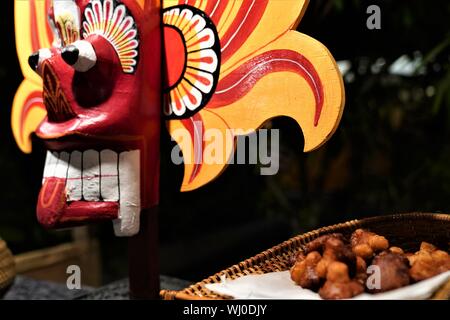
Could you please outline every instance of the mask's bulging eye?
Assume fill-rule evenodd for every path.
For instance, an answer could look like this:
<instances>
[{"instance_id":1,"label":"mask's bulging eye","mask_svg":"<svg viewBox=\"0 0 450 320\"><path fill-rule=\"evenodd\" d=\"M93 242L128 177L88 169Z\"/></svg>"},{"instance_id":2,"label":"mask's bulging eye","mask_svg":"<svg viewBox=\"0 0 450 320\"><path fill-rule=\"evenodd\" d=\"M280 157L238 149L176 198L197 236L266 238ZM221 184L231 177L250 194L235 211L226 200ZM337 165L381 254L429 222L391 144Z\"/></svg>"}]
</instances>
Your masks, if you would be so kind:
<instances>
[{"instance_id":1,"label":"mask's bulging eye","mask_svg":"<svg viewBox=\"0 0 450 320\"><path fill-rule=\"evenodd\" d=\"M52 54L50 50L48 49L41 49L31 54L28 59L29 66L35 71L39 70L43 62L48 59L51 58Z\"/></svg>"},{"instance_id":2,"label":"mask's bulging eye","mask_svg":"<svg viewBox=\"0 0 450 320\"><path fill-rule=\"evenodd\" d=\"M75 65L78 60L79 55L79 51L77 47L73 45L70 45L63 48L62 52L62 56L65 62L70 65Z\"/></svg>"},{"instance_id":3,"label":"mask's bulging eye","mask_svg":"<svg viewBox=\"0 0 450 320\"><path fill-rule=\"evenodd\" d=\"M96 65L97 57L94 49L91 43L85 40L81 40L73 43L63 48L61 54L64 61L69 65L73 67L76 71L81 72L86 72Z\"/></svg>"},{"instance_id":4,"label":"mask's bulging eye","mask_svg":"<svg viewBox=\"0 0 450 320\"><path fill-rule=\"evenodd\" d=\"M28 61L30 68L34 70L37 70L39 61L39 51L38 51L36 52L35 52L29 56Z\"/></svg>"}]
</instances>

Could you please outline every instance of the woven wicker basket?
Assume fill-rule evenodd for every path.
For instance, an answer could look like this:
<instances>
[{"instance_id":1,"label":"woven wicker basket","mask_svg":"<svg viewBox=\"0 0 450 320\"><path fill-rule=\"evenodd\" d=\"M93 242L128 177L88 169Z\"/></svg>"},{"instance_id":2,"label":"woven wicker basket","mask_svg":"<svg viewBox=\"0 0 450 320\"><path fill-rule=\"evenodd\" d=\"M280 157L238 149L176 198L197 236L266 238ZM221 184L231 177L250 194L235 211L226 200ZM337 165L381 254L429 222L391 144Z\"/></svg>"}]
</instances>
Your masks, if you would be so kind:
<instances>
[{"instance_id":1,"label":"woven wicker basket","mask_svg":"<svg viewBox=\"0 0 450 320\"><path fill-rule=\"evenodd\" d=\"M0 239L0 295L12 282L14 278L15 274L15 266L13 257L10 251L7 247L5 242Z\"/></svg>"},{"instance_id":2,"label":"woven wicker basket","mask_svg":"<svg viewBox=\"0 0 450 320\"><path fill-rule=\"evenodd\" d=\"M220 283L220 277L224 275L232 279L251 274L262 274L272 272L288 270L290 257L307 243L322 235L335 232L342 233L348 235L358 228L365 228L387 237L392 245L399 246L407 250L417 250L423 240L432 243L443 249L449 250L450 240L450 214L417 213L382 216L351 221L323 228L298 236L218 273L181 291L161 291L161 298L167 300L199 300L222 299L230 299L230 297L221 296L204 288L207 283ZM450 282L438 291L434 298L448 299L450 294Z\"/></svg>"}]
</instances>

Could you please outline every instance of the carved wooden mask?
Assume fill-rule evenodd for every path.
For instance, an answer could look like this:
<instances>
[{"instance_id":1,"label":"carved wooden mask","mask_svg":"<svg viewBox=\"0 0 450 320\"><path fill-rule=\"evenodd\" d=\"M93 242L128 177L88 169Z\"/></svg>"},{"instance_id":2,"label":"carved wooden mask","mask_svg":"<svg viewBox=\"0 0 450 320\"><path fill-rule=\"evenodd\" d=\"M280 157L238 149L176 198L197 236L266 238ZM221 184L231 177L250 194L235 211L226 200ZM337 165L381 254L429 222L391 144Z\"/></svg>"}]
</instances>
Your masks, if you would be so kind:
<instances>
[{"instance_id":1,"label":"carved wooden mask","mask_svg":"<svg viewBox=\"0 0 450 320\"><path fill-rule=\"evenodd\" d=\"M160 118L166 117L168 130L179 144L186 160L182 191L193 190L211 181L223 171L233 153L233 148L223 152L223 160L210 165L202 161L203 152L211 142L204 138L208 128L216 128L232 141L240 134L255 131L267 120L279 116L289 116L299 123L305 138L305 151L312 151L325 143L336 129L342 115L344 103L343 82L335 62L326 47L310 37L294 31L306 9L307 0L270 1L266 0L163 0L161 5L158 0L16 0L16 34L18 54L25 80L17 92L13 107L12 122L16 140L23 151L31 152L30 134L34 133L45 142L48 152L37 209L38 221L47 228L58 228L105 220L113 220L117 236L130 236L138 233L140 210L158 204ZM179 129L186 130L188 139L182 139L174 134Z\"/></svg>"}]
</instances>

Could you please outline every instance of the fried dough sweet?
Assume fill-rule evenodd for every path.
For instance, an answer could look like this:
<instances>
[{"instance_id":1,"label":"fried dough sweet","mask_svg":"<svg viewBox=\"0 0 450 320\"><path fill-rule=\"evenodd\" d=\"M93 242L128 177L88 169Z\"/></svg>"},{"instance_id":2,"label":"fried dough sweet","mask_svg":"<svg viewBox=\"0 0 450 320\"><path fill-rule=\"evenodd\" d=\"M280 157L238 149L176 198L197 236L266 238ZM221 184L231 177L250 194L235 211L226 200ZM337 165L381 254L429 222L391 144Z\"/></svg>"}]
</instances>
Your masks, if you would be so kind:
<instances>
[{"instance_id":1,"label":"fried dough sweet","mask_svg":"<svg viewBox=\"0 0 450 320\"><path fill-rule=\"evenodd\" d=\"M403 287L415 282L427 279L450 270L450 256L448 252L439 249L430 243L422 242L419 251L414 253L406 252L403 248L396 246L390 246L389 242L385 237L363 229L357 229L347 239L343 234L337 233L322 236L305 245L299 253L292 259L291 276L292 280L301 287L316 291L324 299L348 299L364 292L375 293L380 293ZM379 277L373 286L373 276Z\"/></svg>"},{"instance_id":2,"label":"fried dough sweet","mask_svg":"<svg viewBox=\"0 0 450 320\"><path fill-rule=\"evenodd\" d=\"M438 249L434 246L426 242L422 242L421 246L419 251L412 255L409 255L408 259L411 265L411 269L409 271L410 277L416 281L421 281L430 278L439 274L450 270L450 255L446 252Z\"/></svg>"},{"instance_id":3,"label":"fried dough sweet","mask_svg":"<svg viewBox=\"0 0 450 320\"><path fill-rule=\"evenodd\" d=\"M329 266L327 274L327 280L323 286L319 291L319 295L324 299L346 299L351 298L364 292L364 285L358 281L350 278L348 266L345 263L334 261Z\"/></svg>"},{"instance_id":4,"label":"fried dough sweet","mask_svg":"<svg viewBox=\"0 0 450 320\"><path fill-rule=\"evenodd\" d=\"M354 231L351 237L351 244L353 252L364 259L369 259L373 257L375 253L385 250L389 248L389 244L388 240L384 237L363 229L358 229Z\"/></svg>"}]
</instances>

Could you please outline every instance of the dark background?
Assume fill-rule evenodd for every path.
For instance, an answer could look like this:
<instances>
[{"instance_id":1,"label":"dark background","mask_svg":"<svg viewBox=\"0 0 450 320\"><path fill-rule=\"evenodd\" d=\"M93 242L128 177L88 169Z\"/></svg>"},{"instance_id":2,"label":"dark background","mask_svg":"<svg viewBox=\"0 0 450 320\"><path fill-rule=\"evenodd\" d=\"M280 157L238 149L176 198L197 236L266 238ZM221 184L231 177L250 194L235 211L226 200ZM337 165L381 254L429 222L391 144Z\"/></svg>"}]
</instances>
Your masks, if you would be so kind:
<instances>
[{"instance_id":1,"label":"dark background","mask_svg":"<svg viewBox=\"0 0 450 320\"><path fill-rule=\"evenodd\" d=\"M298 30L319 40L329 48L336 60L348 60L352 67L346 77L346 107L340 127L331 140L319 150L309 154L302 154L303 138L295 123L286 119L277 119L266 125L281 129L281 165L279 174L272 177L259 176L258 166L230 166L219 179L198 191L182 194L178 192L183 168L172 166L169 156L172 145L166 132L162 137L160 229L162 273L191 280L199 280L302 232L318 227L355 218L401 212L425 211L430 212L448 211L450 188L450 54L450 4L447 0L383 1L317 0L312 2ZM6 240L15 254L46 247L66 241L71 237L68 231L48 232L40 228L35 219L35 204L41 180L45 151L39 142L35 140L33 155L23 155L15 145L10 126L10 110L14 94L22 79L15 51L12 1L0 1L0 40L0 204L0 236ZM126 276L126 240L115 238L110 223L93 227L91 231L101 242L104 283ZM410 76L392 75L388 67L402 55L423 57L417 72ZM382 14L382 30L366 29L366 8L372 4L379 4Z\"/></svg>"}]
</instances>

